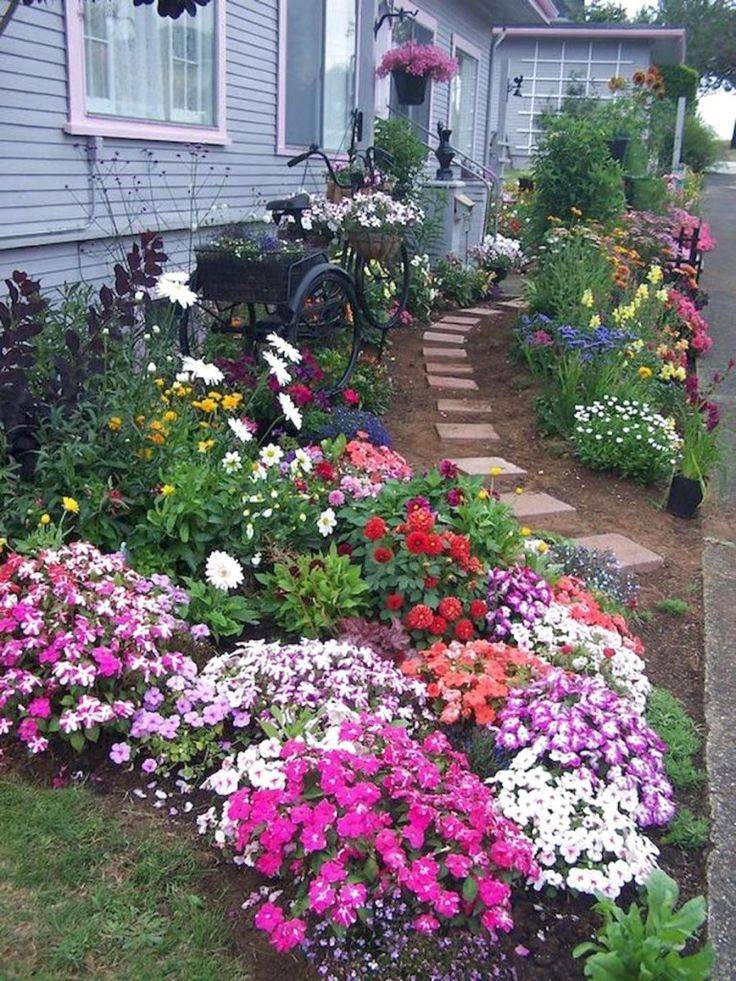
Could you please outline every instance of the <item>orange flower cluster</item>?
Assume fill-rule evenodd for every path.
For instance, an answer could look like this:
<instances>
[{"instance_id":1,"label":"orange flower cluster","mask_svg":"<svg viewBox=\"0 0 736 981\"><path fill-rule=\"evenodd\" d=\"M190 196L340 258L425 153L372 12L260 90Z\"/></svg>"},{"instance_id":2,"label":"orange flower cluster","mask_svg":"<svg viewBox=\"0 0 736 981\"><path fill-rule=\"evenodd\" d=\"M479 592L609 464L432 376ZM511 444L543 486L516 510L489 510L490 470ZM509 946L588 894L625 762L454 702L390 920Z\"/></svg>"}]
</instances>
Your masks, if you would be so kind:
<instances>
[{"instance_id":1,"label":"orange flower cluster","mask_svg":"<svg viewBox=\"0 0 736 981\"><path fill-rule=\"evenodd\" d=\"M635 87L642 89L647 89L658 98L664 98L665 94L665 82L660 70L657 66L651 66L649 69L636 71L633 76L633 83Z\"/></svg>"},{"instance_id":2,"label":"orange flower cluster","mask_svg":"<svg viewBox=\"0 0 736 981\"><path fill-rule=\"evenodd\" d=\"M400 668L407 676L419 678L427 683L427 694L433 701L441 723L449 725L466 719L483 726L493 723L511 688L519 686L548 671L549 667L535 657L503 643L492 643L482 640L475 640L464 644L454 641L449 644L437 642L416 657L404 661Z\"/></svg>"}]
</instances>

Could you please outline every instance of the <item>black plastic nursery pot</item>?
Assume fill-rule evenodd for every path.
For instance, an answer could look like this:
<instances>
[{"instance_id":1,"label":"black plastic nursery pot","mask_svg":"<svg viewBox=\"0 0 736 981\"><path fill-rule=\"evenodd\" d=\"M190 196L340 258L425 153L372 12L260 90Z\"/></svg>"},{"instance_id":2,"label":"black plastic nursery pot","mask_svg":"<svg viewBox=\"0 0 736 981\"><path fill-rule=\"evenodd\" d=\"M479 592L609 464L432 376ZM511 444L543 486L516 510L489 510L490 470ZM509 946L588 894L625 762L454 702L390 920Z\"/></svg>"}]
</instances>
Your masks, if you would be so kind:
<instances>
[{"instance_id":1,"label":"black plastic nursery pot","mask_svg":"<svg viewBox=\"0 0 736 981\"><path fill-rule=\"evenodd\" d=\"M669 513L682 518L694 518L703 499L703 491L700 481L676 473L672 479L667 502L667 509Z\"/></svg>"},{"instance_id":2,"label":"black plastic nursery pot","mask_svg":"<svg viewBox=\"0 0 736 981\"><path fill-rule=\"evenodd\" d=\"M489 267L491 272L494 274L494 283L499 284L507 277L508 273L508 269L506 267L498 265L500 266L493 266Z\"/></svg>"},{"instance_id":3,"label":"black plastic nursery pot","mask_svg":"<svg viewBox=\"0 0 736 981\"><path fill-rule=\"evenodd\" d=\"M608 141L608 146L610 154L614 161L621 163L623 163L630 142L630 138L626 136L617 136Z\"/></svg>"},{"instance_id":4,"label":"black plastic nursery pot","mask_svg":"<svg viewBox=\"0 0 736 981\"><path fill-rule=\"evenodd\" d=\"M402 105L417 106L425 102L428 79L426 76L419 76L404 71L394 70L392 73L398 102Z\"/></svg>"}]
</instances>

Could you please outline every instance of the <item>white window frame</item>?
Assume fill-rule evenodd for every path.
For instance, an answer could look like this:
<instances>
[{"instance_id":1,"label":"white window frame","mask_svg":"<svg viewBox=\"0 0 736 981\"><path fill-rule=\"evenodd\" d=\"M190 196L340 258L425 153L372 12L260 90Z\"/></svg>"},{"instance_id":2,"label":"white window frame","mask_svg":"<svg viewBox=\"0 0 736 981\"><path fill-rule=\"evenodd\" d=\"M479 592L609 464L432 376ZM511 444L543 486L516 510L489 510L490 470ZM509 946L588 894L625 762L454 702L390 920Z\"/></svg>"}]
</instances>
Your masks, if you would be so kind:
<instances>
[{"instance_id":1,"label":"white window frame","mask_svg":"<svg viewBox=\"0 0 736 981\"><path fill-rule=\"evenodd\" d=\"M451 55L456 58L458 50L474 59L477 65L476 86L474 105L474 119L472 127L472 134L470 158L475 159L477 137L480 108L481 82L481 74L483 54L479 47L466 40L463 36L453 33L451 41ZM448 119L449 121L457 75L450 83L450 88L448 106Z\"/></svg>"}]
</instances>

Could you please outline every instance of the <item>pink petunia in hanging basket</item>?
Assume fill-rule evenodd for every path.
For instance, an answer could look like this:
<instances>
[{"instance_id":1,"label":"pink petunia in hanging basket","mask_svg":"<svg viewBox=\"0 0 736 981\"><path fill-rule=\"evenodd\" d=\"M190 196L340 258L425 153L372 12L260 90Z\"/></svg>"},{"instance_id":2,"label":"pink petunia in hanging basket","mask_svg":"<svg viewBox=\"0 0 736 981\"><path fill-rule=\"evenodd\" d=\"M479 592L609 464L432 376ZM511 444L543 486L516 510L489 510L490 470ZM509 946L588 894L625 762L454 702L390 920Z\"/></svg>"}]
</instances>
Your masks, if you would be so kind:
<instances>
[{"instance_id":1,"label":"pink petunia in hanging basket","mask_svg":"<svg viewBox=\"0 0 736 981\"><path fill-rule=\"evenodd\" d=\"M459 67L457 61L436 45L426 45L410 41L388 51L382 59L376 73L381 79L393 72L399 72L440 82L448 82L458 73Z\"/></svg>"}]
</instances>

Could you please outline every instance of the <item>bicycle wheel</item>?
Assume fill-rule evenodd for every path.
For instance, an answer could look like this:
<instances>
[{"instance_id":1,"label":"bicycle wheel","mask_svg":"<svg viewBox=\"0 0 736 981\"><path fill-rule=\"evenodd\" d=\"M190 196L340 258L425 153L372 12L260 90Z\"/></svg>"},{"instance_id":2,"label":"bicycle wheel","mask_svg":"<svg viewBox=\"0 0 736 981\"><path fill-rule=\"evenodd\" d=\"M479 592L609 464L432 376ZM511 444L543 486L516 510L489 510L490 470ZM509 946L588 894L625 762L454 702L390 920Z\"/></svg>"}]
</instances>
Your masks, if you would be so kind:
<instances>
[{"instance_id":1,"label":"bicycle wheel","mask_svg":"<svg viewBox=\"0 0 736 981\"><path fill-rule=\"evenodd\" d=\"M202 301L180 312L178 330L180 351L183 356L200 355L207 337L213 333L228 337L242 336L243 351L248 352L253 343L253 332L256 322L256 311L253 304L212 301Z\"/></svg>"},{"instance_id":2,"label":"bicycle wheel","mask_svg":"<svg viewBox=\"0 0 736 981\"><path fill-rule=\"evenodd\" d=\"M362 309L369 324L377 330L386 331L395 326L407 308L409 296L411 268L407 247L403 244L392 260L368 260L355 256L355 276L357 292Z\"/></svg>"},{"instance_id":3,"label":"bicycle wheel","mask_svg":"<svg viewBox=\"0 0 736 981\"><path fill-rule=\"evenodd\" d=\"M361 328L354 289L350 278L342 269L332 268L320 273L302 286L295 298L292 316L287 329L287 339L298 348L309 350L324 374L320 386L328 395L344 388L354 369L360 352Z\"/></svg>"}]
</instances>

